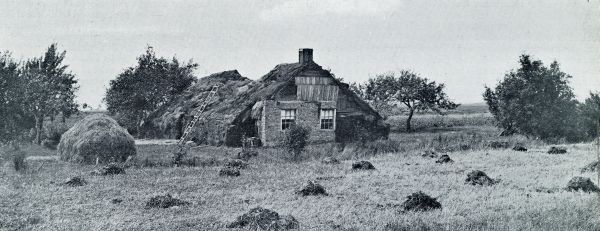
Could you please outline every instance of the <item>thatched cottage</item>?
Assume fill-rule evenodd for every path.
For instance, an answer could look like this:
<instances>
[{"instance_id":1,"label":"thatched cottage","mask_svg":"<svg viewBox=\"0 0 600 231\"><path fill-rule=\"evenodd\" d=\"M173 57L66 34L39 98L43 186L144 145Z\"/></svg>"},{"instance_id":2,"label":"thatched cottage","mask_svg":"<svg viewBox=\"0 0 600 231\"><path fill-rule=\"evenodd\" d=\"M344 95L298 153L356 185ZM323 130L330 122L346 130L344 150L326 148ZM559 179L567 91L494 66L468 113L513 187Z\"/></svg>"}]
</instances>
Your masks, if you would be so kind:
<instances>
[{"instance_id":1,"label":"thatched cottage","mask_svg":"<svg viewBox=\"0 0 600 231\"><path fill-rule=\"evenodd\" d=\"M299 49L299 63L280 64L257 81L241 76L236 70L221 72L200 79L183 93L151 114L143 124L142 134L149 138L179 138L185 125L191 118L191 114L202 102L214 85L219 85L219 90L216 99L206 107L206 119L198 122L191 140L201 144L240 146L245 139L253 137L265 146L275 146L281 141L285 132L290 126L298 125L310 128L310 142L343 142L359 139L372 139L387 138L390 127L383 123L381 116L349 89L348 85L339 81L329 72L314 62L312 49Z\"/></svg>"}]
</instances>

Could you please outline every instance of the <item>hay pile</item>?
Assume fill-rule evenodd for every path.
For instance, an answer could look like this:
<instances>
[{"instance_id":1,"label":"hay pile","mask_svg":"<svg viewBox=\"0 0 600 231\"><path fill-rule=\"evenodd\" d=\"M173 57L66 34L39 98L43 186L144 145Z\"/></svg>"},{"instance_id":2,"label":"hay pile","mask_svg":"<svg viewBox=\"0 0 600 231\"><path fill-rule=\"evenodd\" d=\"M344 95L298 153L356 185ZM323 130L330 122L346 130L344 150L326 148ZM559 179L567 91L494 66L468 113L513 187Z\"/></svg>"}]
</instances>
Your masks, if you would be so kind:
<instances>
[{"instance_id":1,"label":"hay pile","mask_svg":"<svg viewBox=\"0 0 600 231\"><path fill-rule=\"evenodd\" d=\"M583 177L573 177L568 183L566 189L569 191L578 191L580 190L584 192L600 192L600 188L597 187L590 179L591 178Z\"/></svg>"},{"instance_id":2,"label":"hay pile","mask_svg":"<svg viewBox=\"0 0 600 231\"><path fill-rule=\"evenodd\" d=\"M547 153L550 154L563 154L567 153L567 149L564 147L558 147L552 146L548 151Z\"/></svg>"},{"instance_id":3,"label":"hay pile","mask_svg":"<svg viewBox=\"0 0 600 231\"><path fill-rule=\"evenodd\" d=\"M225 165L225 167L241 169L243 169L247 168L248 164L246 161L239 159L231 159L233 160L229 160Z\"/></svg>"},{"instance_id":4,"label":"hay pile","mask_svg":"<svg viewBox=\"0 0 600 231\"><path fill-rule=\"evenodd\" d=\"M526 152L528 149L522 144L516 144L513 148L514 151L519 151Z\"/></svg>"},{"instance_id":5,"label":"hay pile","mask_svg":"<svg viewBox=\"0 0 600 231\"><path fill-rule=\"evenodd\" d=\"M598 161L594 161L584 166L581 170L582 174L584 172L593 172L597 171L599 166L599 162Z\"/></svg>"},{"instance_id":6,"label":"hay pile","mask_svg":"<svg viewBox=\"0 0 600 231\"><path fill-rule=\"evenodd\" d=\"M241 175L240 170L238 168L230 167L222 167L219 172L219 176L226 176L237 177Z\"/></svg>"},{"instance_id":7,"label":"hay pile","mask_svg":"<svg viewBox=\"0 0 600 231\"><path fill-rule=\"evenodd\" d=\"M146 203L145 207L146 209L157 208L167 208L177 206L182 206L191 204L189 202L174 198L169 194L165 194L167 195L161 195L150 198L150 200Z\"/></svg>"},{"instance_id":8,"label":"hay pile","mask_svg":"<svg viewBox=\"0 0 600 231\"><path fill-rule=\"evenodd\" d=\"M83 186L87 184L87 182L84 178L76 176L77 177L72 177L68 179L64 182L63 181L62 185L73 187Z\"/></svg>"},{"instance_id":9,"label":"hay pile","mask_svg":"<svg viewBox=\"0 0 600 231\"><path fill-rule=\"evenodd\" d=\"M427 150L423 152L421 156L423 157L430 158L438 158L438 154L433 150Z\"/></svg>"},{"instance_id":10,"label":"hay pile","mask_svg":"<svg viewBox=\"0 0 600 231\"><path fill-rule=\"evenodd\" d=\"M298 221L291 215L284 216L280 216L277 212L267 209L260 207L255 207L248 212L240 216L233 222L228 225L227 224L227 228L244 228L247 230L279 230L298 229L299 225Z\"/></svg>"},{"instance_id":11,"label":"hay pile","mask_svg":"<svg viewBox=\"0 0 600 231\"><path fill-rule=\"evenodd\" d=\"M301 189L295 193L304 196L311 196L311 195L315 196L322 195L327 196L328 194L323 186L319 184L309 180Z\"/></svg>"},{"instance_id":12,"label":"hay pile","mask_svg":"<svg viewBox=\"0 0 600 231\"><path fill-rule=\"evenodd\" d=\"M375 170L375 168L372 163L371 163L368 161L359 161L352 164L352 169L355 170Z\"/></svg>"},{"instance_id":13,"label":"hay pile","mask_svg":"<svg viewBox=\"0 0 600 231\"><path fill-rule=\"evenodd\" d=\"M426 211L437 209L441 209L442 207L440 203L438 202L436 198L433 198L426 194L420 191L419 191L408 196L406 201L401 205L402 209L401 212L414 211L415 211L419 212Z\"/></svg>"},{"instance_id":14,"label":"hay pile","mask_svg":"<svg viewBox=\"0 0 600 231\"><path fill-rule=\"evenodd\" d=\"M451 163L455 162L447 155L445 154L441 156L440 157L437 161L436 159L436 163L442 164L447 163Z\"/></svg>"},{"instance_id":15,"label":"hay pile","mask_svg":"<svg viewBox=\"0 0 600 231\"><path fill-rule=\"evenodd\" d=\"M75 125L62 135L58 148L58 154L62 160L79 163L94 164L97 160L99 163L118 162L123 162L130 156L136 155L136 149L133 137L113 119L106 115L100 114L94 114L87 117L76 123Z\"/></svg>"},{"instance_id":16,"label":"hay pile","mask_svg":"<svg viewBox=\"0 0 600 231\"><path fill-rule=\"evenodd\" d=\"M467 178L465 181L466 184L474 185L489 186L493 185L499 182L499 180L490 178L485 172L478 170L474 170L467 174Z\"/></svg>"}]
</instances>

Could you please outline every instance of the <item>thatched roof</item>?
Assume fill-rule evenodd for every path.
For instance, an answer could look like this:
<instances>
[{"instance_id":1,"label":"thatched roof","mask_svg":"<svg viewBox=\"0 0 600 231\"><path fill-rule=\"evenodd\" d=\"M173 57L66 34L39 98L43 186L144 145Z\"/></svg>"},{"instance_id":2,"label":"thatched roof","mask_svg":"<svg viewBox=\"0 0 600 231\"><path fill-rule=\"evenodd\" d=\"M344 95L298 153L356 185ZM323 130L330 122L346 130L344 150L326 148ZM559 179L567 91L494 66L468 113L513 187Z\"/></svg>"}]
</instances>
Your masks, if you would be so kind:
<instances>
[{"instance_id":1,"label":"thatched roof","mask_svg":"<svg viewBox=\"0 0 600 231\"><path fill-rule=\"evenodd\" d=\"M252 80L242 76L235 70L216 73L200 79L181 94L152 113L144 123L142 130L142 135L154 138L178 138L183 127L189 120L192 112L197 109L208 95L213 85L219 85L217 96L207 107L205 112L207 119L198 123L197 127L204 127L194 136L197 142L218 145L223 144L226 135L233 125L242 123L251 118L252 108L255 103L263 99L273 99L277 93L287 85L293 83L293 77L306 70L316 71L321 75L333 78L330 72L313 62L307 63L280 64L257 81ZM350 95L357 105L378 118L382 118L367 103L363 101L350 90L347 85L333 79L340 87L340 91Z\"/></svg>"}]
</instances>

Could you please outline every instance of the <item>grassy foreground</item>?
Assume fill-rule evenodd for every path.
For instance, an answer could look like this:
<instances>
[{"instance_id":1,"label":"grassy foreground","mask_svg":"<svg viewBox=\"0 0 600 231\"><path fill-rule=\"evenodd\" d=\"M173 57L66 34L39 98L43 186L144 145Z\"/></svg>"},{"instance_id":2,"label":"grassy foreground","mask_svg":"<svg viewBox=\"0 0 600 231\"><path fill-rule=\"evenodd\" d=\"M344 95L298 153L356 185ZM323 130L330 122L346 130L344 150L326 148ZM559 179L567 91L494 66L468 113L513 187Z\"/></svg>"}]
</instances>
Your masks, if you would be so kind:
<instances>
[{"instance_id":1,"label":"grassy foreground","mask_svg":"<svg viewBox=\"0 0 600 231\"><path fill-rule=\"evenodd\" d=\"M233 156L235 149L221 150L213 148L196 148L195 155L201 155L212 160L199 167L134 167L127 169L126 175L108 176L90 176L94 166L83 166L45 159L30 161L28 173L16 173L7 162L2 163L0 174L0 230L220 230L239 215L256 206L272 209L281 214L291 214L300 222L301 230L600 230L600 200L597 194L564 191L567 181L574 176L587 176L596 181L595 173L580 173L581 167L597 158L591 144L568 145L569 153L564 155L551 155L543 153L548 147L541 146L527 153L504 150L457 151L448 153L456 163L441 165L420 156L416 151L378 155L369 159L378 170L353 172L349 169L353 160L347 160L338 165L326 165L315 159L295 163L263 155L251 160L249 168L242 171L241 177L221 177L217 174L223 159ZM442 205L442 210L418 213L397 213L397 207L410 194L420 190L438 199ZM165 209L145 209L144 205L152 195L167 194L191 202L191 205ZM490 177L502 180L498 185L487 187L464 185L466 174L472 170L484 170ZM308 180L316 180L325 187L330 195L318 197L301 197L293 193ZM148 145L139 147L139 156L165 154L168 148L158 145ZM68 187L57 184L72 176L83 176L90 184L80 187ZM110 202L118 197L124 201L116 205Z\"/></svg>"}]
</instances>

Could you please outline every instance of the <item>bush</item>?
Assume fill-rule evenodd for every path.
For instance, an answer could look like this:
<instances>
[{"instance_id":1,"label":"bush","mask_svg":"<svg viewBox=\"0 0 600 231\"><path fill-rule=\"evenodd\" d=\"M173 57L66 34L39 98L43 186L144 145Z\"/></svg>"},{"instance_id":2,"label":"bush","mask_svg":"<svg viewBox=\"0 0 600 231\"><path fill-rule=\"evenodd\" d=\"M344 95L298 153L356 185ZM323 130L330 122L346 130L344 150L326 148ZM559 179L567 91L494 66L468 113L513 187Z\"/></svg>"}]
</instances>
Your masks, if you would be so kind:
<instances>
[{"instance_id":1,"label":"bush","mask_svg":"<svg viewBox=\"0 0 600 231\"><path fill-rule=\"evenodd\" d=\"M288 151L293 153L293 159L299 159L300 155L305 149L308 143L310 131L309 129L299 125L295 125L288 129L285 133L284 142L283 140L283 145Z\"/></svg>"},{"instance_id":2,"label":"bush","mask_svg":"<svg viewBox=\"0 0 600 231\"><path fill-rule=\"evenodd\" d=\"M539 60L531 60L528 55L521 55L520 60L520 65L519 69L511 71L505 75L504 79L493 89L487 87L483 95L490 111L504 130L503 135L516 133L539 138L546 141L554 142L558 140L577 141L582 139L582 134L578 117L577 102L568 81L571 76L561 71L557 62L553 62L548 68Z\"/></svg>"},{"instance_id":3,"label":"bush","mask_svg":"<svg viewBox=\"0 0 600 231\"><path fill-rule=\"evenodd\" d=\"M86 117L77 123L70 129L62 135L58 148L58 152L62 160L82 163L93 164L97 162L103 163L118 162L123 162L130 156L136 155L136 149L133 137L123 128L119 126L115 120L103 114L94 114Z\"/></svg>"}]
</instances>

